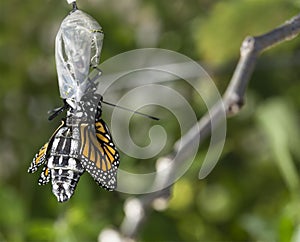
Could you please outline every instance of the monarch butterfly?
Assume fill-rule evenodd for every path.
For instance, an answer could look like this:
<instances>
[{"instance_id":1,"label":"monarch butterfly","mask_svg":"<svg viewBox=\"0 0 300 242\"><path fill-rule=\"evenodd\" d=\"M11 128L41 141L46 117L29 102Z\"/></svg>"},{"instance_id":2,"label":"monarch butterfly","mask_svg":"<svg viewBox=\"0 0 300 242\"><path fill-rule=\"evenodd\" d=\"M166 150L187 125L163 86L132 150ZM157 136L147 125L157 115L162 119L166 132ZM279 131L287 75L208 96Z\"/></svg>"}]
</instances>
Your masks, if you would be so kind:
<instances>
[{"instance_id":1,"label":"monarch butterfly","mask_svg":"<svg viewBox=\"0 0 300 242\"><path fill-rule=\"evenodd\" d=\"M39 185L44 185L51 181L52 183L52 190L59 202L64 202L70 199L73 194L81 175L86 171L90 174L99 185L107 190L111 191L115 189L117 184L116 174L119 164L119 154L113 142L108 128L106 124L101 118L101 100L98 104L95 111L93 103L81 101L76 107L77 110L68 105L67 117L62 120L61 124L48 141L39 151L35 156L28 170L29 174L37 171L38 167L44 164L44 168L38 181ZM92 124L91 114L96 111L96 116Z\"/></svg>"}]
</instances>

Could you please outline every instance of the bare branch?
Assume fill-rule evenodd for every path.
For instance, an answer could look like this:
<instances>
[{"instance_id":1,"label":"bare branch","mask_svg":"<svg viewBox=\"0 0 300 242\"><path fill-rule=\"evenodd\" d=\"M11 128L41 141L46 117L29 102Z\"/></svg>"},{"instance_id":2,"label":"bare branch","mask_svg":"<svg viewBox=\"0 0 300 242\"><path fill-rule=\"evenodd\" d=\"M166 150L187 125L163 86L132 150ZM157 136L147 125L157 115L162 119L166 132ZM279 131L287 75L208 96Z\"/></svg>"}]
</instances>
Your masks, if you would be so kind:
<instances>
[{"instance_id":1,"label":"bare branch","mask_svg":"<svg viewBox=\"0 0 300 242\"><path fill-rule=\"evenodd\" d=\"M245 93L250 79L254 70L257 59L260 53L267 49L285 41L295 38L300 33L300 15L297 15L281 26L265 34L255 37L247 37L243 42L240 51L240 58L228 87L223 96L223 102L216 103L209 112L199 120L197 124L188 131L178 142L183 142L180 151L180 155L175 158L175 154L178 153L178 147L176 142L171 153L167 156L159 159L156 163L167 162L177 162L174 167L189 158L189 150L190 144L201 137L201 142L210 135L212 131L212 121L216 122L220 122L220 112L225 109L228 115L234 115L239 112L244 103ZM165 206L159 206L155 208L160 209L166 208L166 205L171 195L171 186L161 191L145 195L139 198L130 199L124 204L125 216L119 234L123 241L129 238L135 240L150 209L155 206L155 201L165 202ZM158 181L166 182L169 178L162 179L157 177ZM172 171L169 175L172 176Z\"/></svg>"},{"instance_id":2,"label":"bare branch","mask_svg":"<svg viewBox=\"0 0 300 242\"><path fill-rule=\"evenodd\" d=\"M246 37L242 44L240 51L240 59L234 73L229 85L224 95L224 99L225 107L227 107L227 113L231 115L236 114L244 104L244 98L247 86L254 70L257 59L260 53L267 49L272 47L282 42L293 39L299 34L300 30L300 15L297 15L287 22L281 26L265 34L255 37Z\"/></svg>"}]
</instances>

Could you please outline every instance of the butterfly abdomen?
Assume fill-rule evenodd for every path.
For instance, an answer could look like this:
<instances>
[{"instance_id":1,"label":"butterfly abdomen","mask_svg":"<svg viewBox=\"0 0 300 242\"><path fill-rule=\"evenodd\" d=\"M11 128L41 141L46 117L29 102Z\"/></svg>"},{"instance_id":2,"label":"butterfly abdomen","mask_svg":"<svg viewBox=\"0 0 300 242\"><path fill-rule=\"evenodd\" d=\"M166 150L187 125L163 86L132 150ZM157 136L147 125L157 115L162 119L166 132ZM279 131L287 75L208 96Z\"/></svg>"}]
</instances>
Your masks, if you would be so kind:
<instances>
[{"instance_id":1,"label":"butterfly abdomen","mask_svg":"<svg viewBox=\"0 0 300 242\"><path fill-rule=\"evenodd\" d=\"M70 199L74 192L81 175L83 174L84 170L79 160L71 157L63 156L50 156L48 163L48 168L50 173L52 186L52 192L57 198L58 202L64 202Z\"/></svg>"},{"instance_id":2,"label":"butterfly abdomen","mask_svg":"<svg viewBox=\"0 0 300 242\"><path fill-rule=\"evenodd\" d=\"M59 202L64 202L70 199L74 192L81 175L83 174L84 170L81 163L78 159L79 139L77 129L76 127L68 126L62 126L58 131L53 138L53 141L50 150L49 158L47 164L49 174L51 178L52 188L53 193L57 198Z\"/></svg>"}]
</instances>

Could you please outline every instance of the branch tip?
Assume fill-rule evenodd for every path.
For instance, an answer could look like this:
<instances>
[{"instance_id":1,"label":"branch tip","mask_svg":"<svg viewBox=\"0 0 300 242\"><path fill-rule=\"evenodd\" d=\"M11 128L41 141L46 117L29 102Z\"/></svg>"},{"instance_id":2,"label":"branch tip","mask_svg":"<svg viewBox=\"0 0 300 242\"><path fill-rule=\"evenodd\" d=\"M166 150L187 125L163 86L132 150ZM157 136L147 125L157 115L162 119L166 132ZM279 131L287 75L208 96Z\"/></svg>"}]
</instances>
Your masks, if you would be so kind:
<instances>
[{"instance_id":1,"label":"branch tip","mask_svg":"<svg viewBox=\"0 0 300 242\"><path fill-rule=\"evenodd\" d=\"M255 37L251 36L247 36L242 43L240 50L241 57L242 56L244 56L255 50L255 47L256 41Z\"/></svg>"}]
</instances>

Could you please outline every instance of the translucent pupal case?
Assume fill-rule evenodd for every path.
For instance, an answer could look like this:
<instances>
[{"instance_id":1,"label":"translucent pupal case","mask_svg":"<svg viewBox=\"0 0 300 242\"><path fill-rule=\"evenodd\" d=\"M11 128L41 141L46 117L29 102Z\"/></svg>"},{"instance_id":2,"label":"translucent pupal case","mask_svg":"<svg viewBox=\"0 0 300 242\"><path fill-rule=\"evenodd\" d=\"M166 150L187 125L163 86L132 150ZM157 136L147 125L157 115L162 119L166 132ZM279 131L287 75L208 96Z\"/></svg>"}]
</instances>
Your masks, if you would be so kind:
<instances>
[{"instance_id":1,"label":"translucent pupal case","mask_svg":"<svg viewBox=\"0 0 300 242\"><path fill-rule=\"evenodd\" d=\"M69 15L64 19L56 36L55 51L56 64L59 84L60 96L64 99L72 99L76 101L80 101L82 96L88 92L91 85L88 78L90 67L95 67L99 64L104 35L101 27L95 19L82 11L76 10Z\"/></svg>"}]
</instances>

